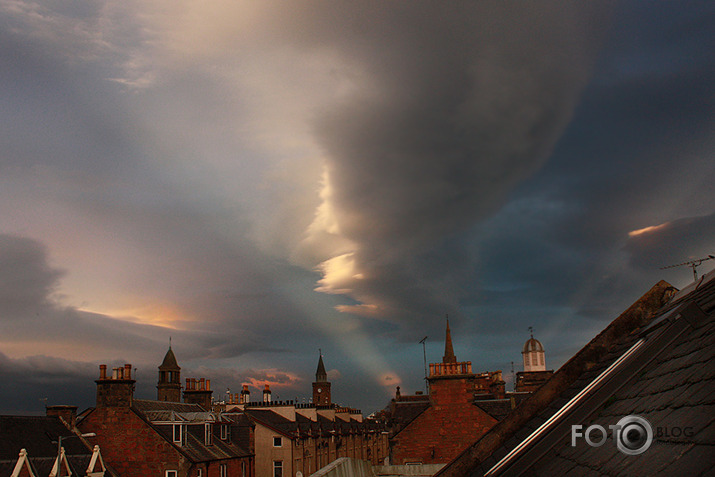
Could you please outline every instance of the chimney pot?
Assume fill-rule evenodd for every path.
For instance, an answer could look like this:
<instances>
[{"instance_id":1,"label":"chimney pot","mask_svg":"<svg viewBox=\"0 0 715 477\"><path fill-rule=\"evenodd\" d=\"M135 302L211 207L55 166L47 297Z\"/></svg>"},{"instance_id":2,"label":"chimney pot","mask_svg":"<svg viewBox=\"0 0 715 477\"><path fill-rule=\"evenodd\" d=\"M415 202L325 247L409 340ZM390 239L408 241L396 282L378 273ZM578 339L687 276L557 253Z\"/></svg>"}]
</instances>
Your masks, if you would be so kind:
<instances>
[{"instance_id":1,"label":"chimney pot","mask_svg":"<svg viewBox=\"0 0 715 477\"><path fill-rule=\"evenodd\" d=\"M131 379L131 364L125 364L124 367L124 378L127 379Z\"/></svg>"},{"instance_id":2,"label":"chimney pot","mask_svg":"<svg viewBox=\"0 0 715 477\"><path fill-rule=\"evenodd\" d=\"M99 379L103 379L102 380L106 379L107 375L106 377L107 366L106 364L103 364L99 365L100 372L100 376Z\"/></svg>"}]
</instances>

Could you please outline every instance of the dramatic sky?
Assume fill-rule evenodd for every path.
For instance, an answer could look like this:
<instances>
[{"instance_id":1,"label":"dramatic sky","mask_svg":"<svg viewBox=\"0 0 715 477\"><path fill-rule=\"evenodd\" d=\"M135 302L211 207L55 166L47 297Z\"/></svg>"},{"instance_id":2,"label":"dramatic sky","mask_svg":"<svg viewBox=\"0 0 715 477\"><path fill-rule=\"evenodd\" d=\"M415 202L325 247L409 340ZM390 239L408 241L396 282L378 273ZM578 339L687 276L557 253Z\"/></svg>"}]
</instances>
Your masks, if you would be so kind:
<instances>
[{"instance_id":1,"label":"dramatic sky","mask_svg":"<svg viewBox=\"0 0 715 477\"><path fill-rule=\"evenodd\" d=\"M471 360L476 371L520 369L522 347L531 327L545 346L548 368L556 368L661 278L681 288L693 279L690 267L659 269L715 254L715 5L711 2L381 2L189 0L0 0L0 381L0 412L43 412L44 403L92 406L99 363L137 367L137 397L154 398L157 369L171 341L184 377L210 378L217 398L248 383L257 399L264 383L272 384L274 399L308 399L321 348L333 386L334 401L370 412L384 407L399 384L405 393L424 389L423 337L428 362L441 361L446 314L449 318L458 360ZM697 268L701 274L713 268L715 259Z\"/></svg>"}]
</instances>

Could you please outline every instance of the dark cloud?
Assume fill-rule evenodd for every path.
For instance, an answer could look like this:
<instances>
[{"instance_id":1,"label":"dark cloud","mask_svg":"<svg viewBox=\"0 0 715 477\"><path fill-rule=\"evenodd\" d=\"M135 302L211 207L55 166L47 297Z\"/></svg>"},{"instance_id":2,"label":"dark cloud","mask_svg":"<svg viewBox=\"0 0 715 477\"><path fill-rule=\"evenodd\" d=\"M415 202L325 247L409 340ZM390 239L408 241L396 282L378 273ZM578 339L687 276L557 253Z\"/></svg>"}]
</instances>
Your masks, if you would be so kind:
<instances>
[{"instance_id":1,"label":"dark cloud","mask_svg":"<svg viewBox=\"0 0 715 477\"><path fill-rule=\"evenodd\" d=\"M50 304L49 297L56 290L57 280L64 274L61 270L53 268L47 263L47 249L37 242L26 238L0 234L0 309L3 317L7 320L13 320L25 316L31 316L39 313Z\"/></svg>"},{"instance_id":2,"label":"dark cloud","mask_svg":"<svg viewBox=\"0 0 715 477\"><path fill-rule=\"evenodd\" d=\"M652 270L708 257L710 255L715 255L715 213L707 216L683 218L657 226L651 230L645 230L641 233L631 236L626 245L625 250L629 253L631 264L641 270ZM703 264L704 269L708 271L710 264ZM684 270L693 269L685 265Z\"/></svg>"},{"instance_id":3,"label":"dark cloud","mask_svg":"<svg viewBox=\"0 0 715 477\"><path fill-rule=\"evenodd\" d=\"M405 390L421 388L422 350L416 341L429 334L430 361L440 360L445 314L450 314L459 359L472 359L476 369L505 369L518 355L530 325L547 347L547 358L563 359L662 277L681 287L693 276L689 269L658 269L712 252L715 169L712 156L714 58L711 52L713 6L709 3L646 3L500 2L318 3L310 1L208 4L197 10L162 3L20 2L0 5L0 86L0 234L0 351L6 355L0 369L31 396L42 396L46 379L69 379L52 389L75 390L92 397L96 363L128 361L139 368L141 396L153 397L156 367L171 335L182 366L233 390L243 382L302 380L289 390L306 396L316 360L305 355L322 347L343 377L333 393L348 405L379 408L400 379ZM663 224L651 233L629 236L630 231ZM23 404L4 393L5 408Z\"/></svg>"},{"instance_id":4,"label":"dark cloud","mask_svg":"<svg viewBox=\"0 0 715 477\"><path fill-rule=\"evenodd\" d=\"M537 11L510 4L489 3L442 9L412 9L391 29L379 21L357 47L345 46L347 53L359 50L357 57L368 79L355 94L320 117L316 131L327 154L328 180L339 233L353 244L352 266L357 277L333 284L328 268L321 289L343 291L360 302L383 309L375 314L392 321L423 322L427 316L454 311L472 260L456 251L451 237L470 228L502 206L511 190L541 167L570 118L581 91L588 79L606 22L604 10L571 5L541 5ZM388 6L377 14L383 22L393 14Z\"/></svg>"}]
</instances>

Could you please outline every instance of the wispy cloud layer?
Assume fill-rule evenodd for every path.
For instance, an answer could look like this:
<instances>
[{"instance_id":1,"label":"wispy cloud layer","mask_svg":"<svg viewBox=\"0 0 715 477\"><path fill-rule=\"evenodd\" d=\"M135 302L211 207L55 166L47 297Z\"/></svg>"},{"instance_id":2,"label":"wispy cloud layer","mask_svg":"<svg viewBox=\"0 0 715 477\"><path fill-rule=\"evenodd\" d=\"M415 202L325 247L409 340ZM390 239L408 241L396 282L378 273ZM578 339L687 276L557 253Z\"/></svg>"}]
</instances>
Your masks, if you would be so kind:
<instances>
[{"instance_id":1,"label":"wispy cloud layer","mask_svg":"<svg viewBox=\"0 0 715 477\"><path fill-rule=\"evenodd\" d=\"M30 355L87 364L124 359L153 371L171 336L181 362L221 381L271 382L307 392L320 347L350 393L366 390L382 399L399 382L421 386L422 353L415 343L425 335L441 340L445 313L454 319L455 344L486 367L503 367L517 356L527 327L534 324L557 355L567 358L564 341L582 339L662 276L659 267L714 252L711 230L714 196L712 71L710 6L622 3L418 2L213 1L205 4L187 0L45 2L26 0L0 0L0 264L0 350L9 366L30 366ZM675 281L691 277L690 271L669 270ZM557 337L570 322L568 340Z\"/></svg>"}]
</instances>

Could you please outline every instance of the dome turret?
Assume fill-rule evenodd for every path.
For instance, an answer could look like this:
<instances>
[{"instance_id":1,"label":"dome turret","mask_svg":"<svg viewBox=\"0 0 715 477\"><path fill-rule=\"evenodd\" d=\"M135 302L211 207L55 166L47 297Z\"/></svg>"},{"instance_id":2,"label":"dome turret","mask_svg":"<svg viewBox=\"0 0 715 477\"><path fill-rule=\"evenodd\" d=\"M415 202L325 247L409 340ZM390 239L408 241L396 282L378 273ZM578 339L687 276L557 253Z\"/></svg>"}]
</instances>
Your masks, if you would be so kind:
<instances>
[{"instance_id":1,"label":"dome turret","mask_svg":"<svg viewBox=\"0 0 715 477\"><path fill-rule=\"evenodd\" d=\"M536 351L544 352L544 349L541 343L536 339L532 337L528 340L526 342L523 347L523 351L521 352L525 353L529 352Z\"/></svg>"},{"instance_id":2,"label":"dome turret","mask_svg":"<svg viewBox=\"0 0 715 477\"><path fill-rule=\"evenodd\" d=\"M539 371L546 371L545 360L545 354L543 346L538 340L533 337L533 330L530 326L531 337L525 343L522 351L524 371L526 372Z\"/></svg>"}]
</instances>

